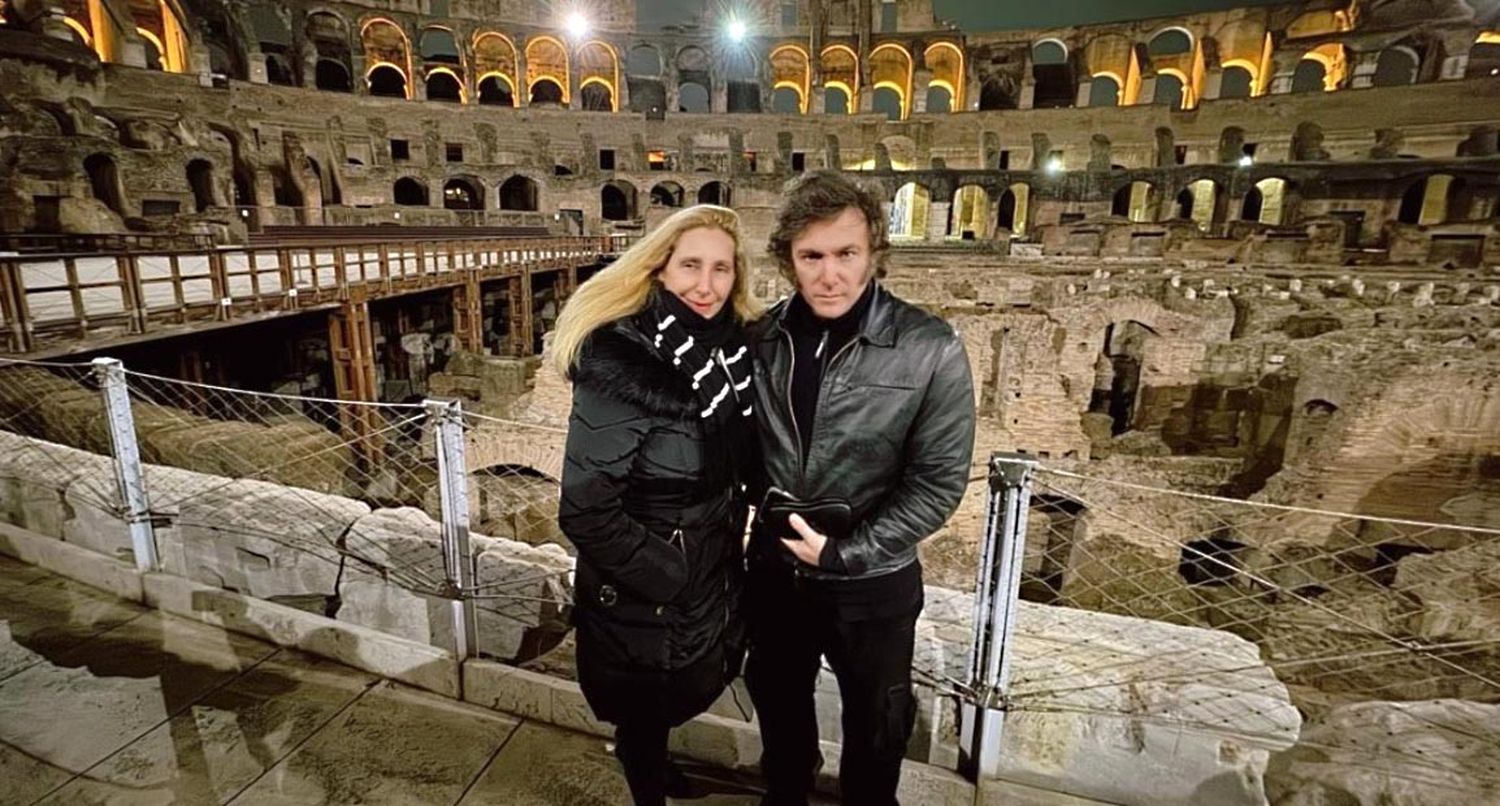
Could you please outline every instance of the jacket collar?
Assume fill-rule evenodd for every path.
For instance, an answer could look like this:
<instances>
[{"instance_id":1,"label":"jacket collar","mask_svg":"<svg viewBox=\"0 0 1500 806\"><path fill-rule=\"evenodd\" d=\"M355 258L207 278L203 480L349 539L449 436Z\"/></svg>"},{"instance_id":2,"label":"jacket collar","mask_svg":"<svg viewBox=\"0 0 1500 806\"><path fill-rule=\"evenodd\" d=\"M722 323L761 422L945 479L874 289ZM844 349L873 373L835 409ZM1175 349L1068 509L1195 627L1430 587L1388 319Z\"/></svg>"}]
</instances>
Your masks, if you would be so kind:
<instances>
[{"instance_id":1,"label":"jacket collar","mask_svg":"<svg viewBox=\"0 0 1500 806\"><path fill-rule=\"evenodd\" d=\"M859 326L858 339L875 346L888 347L895 345L897 333L891 295L875 278L870 281L874 288L873 296ZM776 304L767 314L772 326L764 329L762 340L775 339L788 332L786 323L791 307L792 295Z\"/></svg>"}]
</instances>

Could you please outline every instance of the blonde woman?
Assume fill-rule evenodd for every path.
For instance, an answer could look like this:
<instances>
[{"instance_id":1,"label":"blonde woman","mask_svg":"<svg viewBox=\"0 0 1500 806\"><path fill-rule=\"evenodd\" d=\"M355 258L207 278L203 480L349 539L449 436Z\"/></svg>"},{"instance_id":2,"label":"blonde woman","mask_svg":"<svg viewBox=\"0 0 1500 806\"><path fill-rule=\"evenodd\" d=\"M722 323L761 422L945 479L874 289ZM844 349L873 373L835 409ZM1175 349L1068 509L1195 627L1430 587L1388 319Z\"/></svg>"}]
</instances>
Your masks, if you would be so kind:
<instances>
[{"instance_id":1,"label":"blonde woman","mask_svg":"<svg viewBox=\"0 0 1500 806\"><path fill-rule=\"evenodd\" d=\"M597 718L616 724L616 751L637 804L663 804L667 795L684 795L685 781L666 759L668 731L707 709L737 673L742 656L737 603L742 571L742 537L746 513L742 479L755 465L750 361L742 326L760 312L749 288L737 214L723 207L701 205L678 212L579 288L560 313L554 343L554 365L573 381L573 403L563 469L559 525L578 550L575 615L579 682Z\"/></svg>"}]
</instances>

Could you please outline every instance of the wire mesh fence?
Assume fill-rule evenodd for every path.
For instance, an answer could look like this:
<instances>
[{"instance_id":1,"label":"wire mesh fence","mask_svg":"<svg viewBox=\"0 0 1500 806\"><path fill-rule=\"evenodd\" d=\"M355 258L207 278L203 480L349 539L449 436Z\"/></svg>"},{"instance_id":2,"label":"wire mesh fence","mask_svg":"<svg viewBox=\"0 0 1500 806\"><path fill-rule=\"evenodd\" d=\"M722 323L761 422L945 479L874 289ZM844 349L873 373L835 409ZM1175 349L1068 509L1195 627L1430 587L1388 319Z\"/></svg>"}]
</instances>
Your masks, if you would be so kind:
<instances>
[{"instance_id":1,"label":"wire mesh fence","mask_svg":"<svg viewBox=\"0 0 1500 806\"><path fill-rule=\"evenodd\" d=\"M1298 752L1416 784L1439 782L1469 798L1500 787L1500 770L1467 765L1468 753L1500 753L1500 731L1474 729L1464 709L1500 701L1500 529L1380 518L1182 492L1040 466L1031 475L1019 593L1021 600L1049 605L1046 635L1060 646L1090 646L1064 664L1018 660L1003 698L1009 714L1089 714L1151 721L1153 702L1171 703L1173 726L1253 739L1293 736ZM1250 654L1222 642L1176 642L1156 624L1219 629L1250 642ZM1101 621L1098 613L1132 617ZM1420 726L1397 733L1395 725Z\"/></svg>"},{"instance_id":2,"label":"wire mesh fence","mask_svg":"<svg viewBox=\"0 0 1500 806\"><path fill-rule=\"evenodd\" d=\"M120 374L144 488L159 570L445 647L454 646L459 620L449 618L446 605L456 602L475 608L482 635L474 650L510 661L550 649L566 629L571 562L555 527L557 484L536 468L500 462L470 473L461 444L449 461L470 505L462 518L445 510L439 429L457 407L442 403L386 404L254 392L124 370ZM131 543L120 535L119 521L129 519L114 461L104 376L99 365L0 360L0 430L5 446L0 481L9 487L0 498L9 521L122 557L133 555ZM47 514L45 525L22 511L38 484L58 500L55 506L29 508ZM449 536L457 530L466 537L471 526L497 531L467 540L466 559L454 554ZM525 443L537 427L507 422L497 438ZM479 434L481 424L460 414L451 420L459 433Z\"/></svg>"}]
</instances>

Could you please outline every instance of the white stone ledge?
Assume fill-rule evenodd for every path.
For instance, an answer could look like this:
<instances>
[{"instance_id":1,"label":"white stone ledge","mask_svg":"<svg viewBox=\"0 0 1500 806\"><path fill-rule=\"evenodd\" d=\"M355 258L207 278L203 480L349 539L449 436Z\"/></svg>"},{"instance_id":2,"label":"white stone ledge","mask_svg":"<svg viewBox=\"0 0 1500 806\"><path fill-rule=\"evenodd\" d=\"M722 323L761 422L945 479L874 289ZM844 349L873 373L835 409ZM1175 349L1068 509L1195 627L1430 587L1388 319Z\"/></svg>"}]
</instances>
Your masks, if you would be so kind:
<instances>
[{"instance_id":1,"label":"white stone ledge","mask_svg":"<svg viewBox=\"0 0 1500 806\"><path fill-rule=\"evenodd\" d=\"M130 565L98 553L66 543L55 537L40 534L0 520L0 553L107 592L120 598L140 603L146 602L141 572Z\"/></svg>"}]
</instances>

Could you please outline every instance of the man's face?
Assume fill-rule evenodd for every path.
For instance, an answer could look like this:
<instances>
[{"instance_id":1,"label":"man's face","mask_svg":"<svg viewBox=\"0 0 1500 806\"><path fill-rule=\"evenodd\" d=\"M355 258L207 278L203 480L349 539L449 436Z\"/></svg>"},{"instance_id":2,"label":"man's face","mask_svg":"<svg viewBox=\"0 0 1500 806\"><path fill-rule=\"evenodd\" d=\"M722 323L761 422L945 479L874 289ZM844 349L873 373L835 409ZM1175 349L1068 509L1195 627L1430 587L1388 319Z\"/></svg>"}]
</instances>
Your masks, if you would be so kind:
<instances>
[{"instance_id":1,"label":"man's face","mask_svg":"<svg viewBox=\"0 0 1500 806\"><path fill-rule=\"evenodd\" d=\"M859 208L847 207L835 218L811 223L791 241L791 254L799 292L816 316L825 319L834 319L849 311L861 297L873 275L870 225Z\"/></svg>"}]
</instances>

